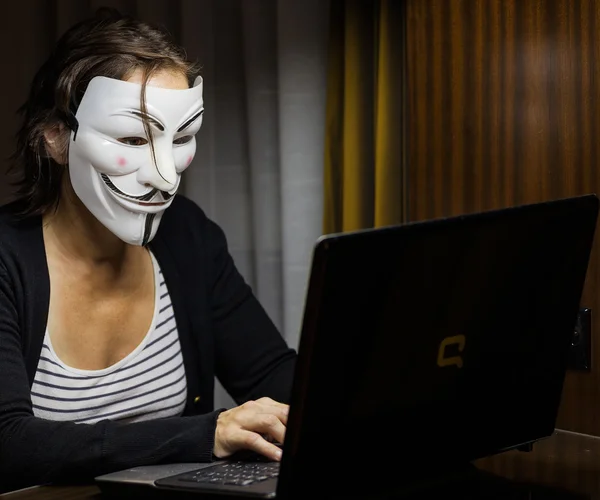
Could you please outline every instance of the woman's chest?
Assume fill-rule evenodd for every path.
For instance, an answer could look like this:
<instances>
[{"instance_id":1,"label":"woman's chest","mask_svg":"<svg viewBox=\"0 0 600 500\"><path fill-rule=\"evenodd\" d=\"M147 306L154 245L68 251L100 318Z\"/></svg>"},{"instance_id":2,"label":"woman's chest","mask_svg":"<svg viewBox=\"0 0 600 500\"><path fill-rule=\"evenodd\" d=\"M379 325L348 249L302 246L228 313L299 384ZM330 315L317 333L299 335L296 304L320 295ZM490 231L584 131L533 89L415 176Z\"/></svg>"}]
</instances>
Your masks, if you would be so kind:
<instances>
[{"instance_id":1,"label":"woman's chest","mask_svg":"<svg viewBox=\"0 0 600 500\"><path fill-rule=\"evenodd\" d=\"M66 364L74 368L89 370L103 369L121 360L133 351L156 326L155 324L161 308L161 298L160 283L156 283L152 273L144 277L130 278L139 280L136 285L132 286L122 279L113 286L94 287L93 282L75 274L51 274L51 288L47 328L56 355ZM169 296L164 289L162 302L164 307Z\"/></svg>"}]
</instances>

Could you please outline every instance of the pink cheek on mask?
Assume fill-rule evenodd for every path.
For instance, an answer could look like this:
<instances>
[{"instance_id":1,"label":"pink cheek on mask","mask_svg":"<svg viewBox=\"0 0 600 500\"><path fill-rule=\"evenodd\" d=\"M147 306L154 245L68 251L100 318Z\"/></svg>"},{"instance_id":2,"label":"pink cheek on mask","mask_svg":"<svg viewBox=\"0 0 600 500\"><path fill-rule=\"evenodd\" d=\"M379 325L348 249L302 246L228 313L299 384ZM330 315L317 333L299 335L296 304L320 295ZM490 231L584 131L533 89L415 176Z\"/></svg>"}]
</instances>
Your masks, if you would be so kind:
<instances>
[{"instance_id":1,"label":"pink cheek on mask","mask_svg":"<svg viewBox=\"0 0 600 500\"><path fill-rule=\"evenodd\" d=\"M127 161L126 159L122 157L118 157L117 160L117 162L118 166L123 167L125 167L127 165Z\"/></svg>"},{"instance_id":2,"label":"pink cheek on mask","mask_svg":"<svg viewBox=\"0 0 600 500\"><path fill-rule=\"evenodd\" d=\"M191 156L189 156L186 163L186 166L189 166L191 163L193 159L193 157Z\"/></svg>"}]
</instances>

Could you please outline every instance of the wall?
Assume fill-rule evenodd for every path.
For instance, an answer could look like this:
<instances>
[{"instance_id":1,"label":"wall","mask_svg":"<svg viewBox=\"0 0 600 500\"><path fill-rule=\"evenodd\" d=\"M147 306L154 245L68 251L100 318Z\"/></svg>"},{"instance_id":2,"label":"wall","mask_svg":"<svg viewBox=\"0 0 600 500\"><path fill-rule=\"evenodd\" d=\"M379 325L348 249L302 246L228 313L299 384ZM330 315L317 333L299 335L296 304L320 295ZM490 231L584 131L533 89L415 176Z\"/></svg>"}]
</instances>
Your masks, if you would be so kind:
<instances>
[{"instance_id":1,"label":"wall","mask_svg":"<svg viewBox=\"0 0 600 500\"><path fill-rule=\"evenodd\" d=\"M8 49L3 52L3 63L4 75L0 83L0 142L0 205L9 200L13 191L6 176L6 172L9 162L9 158L15 147L14 137L19 123L16 114L18 107L25 101L32 77L38 66L42 63L54 36L54 32L46 28L47 23L54 18L49 2L32 2L32 0L23 0L19 2L11 2L4 11L5 20L0 31L0 45Z\"/></svg>"},{"instance_id":2,"label":"wall","mask_svg":"<svg viewBox=\"0 0 600 500\"><path fill-rule=\"evenodd\" d=\"M407 53L408 145L407 160L409 220L456 214L600 191L600 179L598 175L600 116L598 112L600 81L596 76L600 70L600 11L593 0L451 0L407 0ZM594 312L600 311L600 295L598 291L600 246L595 246L581 305L592 309L593 357L591 373L568 373L558 425L564 429L600 435L600 419L594 418L600 411L600 340Z\"/></svg>"}]
</instances>

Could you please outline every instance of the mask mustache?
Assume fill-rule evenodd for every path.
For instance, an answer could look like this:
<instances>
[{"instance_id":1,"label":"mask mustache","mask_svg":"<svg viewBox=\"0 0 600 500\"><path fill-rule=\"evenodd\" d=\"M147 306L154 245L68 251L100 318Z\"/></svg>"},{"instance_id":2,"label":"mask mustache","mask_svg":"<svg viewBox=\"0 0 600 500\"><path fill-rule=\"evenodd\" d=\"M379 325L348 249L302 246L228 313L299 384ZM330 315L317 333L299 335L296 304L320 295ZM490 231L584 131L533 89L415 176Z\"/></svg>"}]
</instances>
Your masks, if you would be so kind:
<instances>
[{"instance_id":1,"label":"mask mustache","mask_svg":"<svg viewBox=\"0 0 600 500\"><path fill-rule=\"evenodd\" d=\"M107 186L114 192L120 196L137 201L141 201L148 202L154 198L157 193L161 193L162 197L165 202L170 200L174 195L176 193L171 193L154 188L149 192L143 195L137 196L130 195L120 190L110 179L106 174L101 174L101 177Z\"/></svg>"}]
</instances>

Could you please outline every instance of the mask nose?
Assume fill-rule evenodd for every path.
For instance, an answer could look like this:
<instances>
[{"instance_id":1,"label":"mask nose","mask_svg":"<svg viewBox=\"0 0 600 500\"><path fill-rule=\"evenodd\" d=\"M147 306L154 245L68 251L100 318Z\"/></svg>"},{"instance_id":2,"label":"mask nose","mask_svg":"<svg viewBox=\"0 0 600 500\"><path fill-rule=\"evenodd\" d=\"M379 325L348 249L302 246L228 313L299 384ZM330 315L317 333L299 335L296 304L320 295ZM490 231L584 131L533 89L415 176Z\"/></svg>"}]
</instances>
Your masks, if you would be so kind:
<instances>
[{"instance_id":1,"label":"mask nose","mask_svg":"<svg viewBox=\"0 0 600 500\"><path fill-rule=\"evenodd\" d=\"M148 161L139 169L137 178L140 183L145 185L149 185L161 191L169 192L173 190L177 183L177 175L173 155L171 151L162 151L155 146L156 165L154 162L154 158L150 157Z\"/></svg>"}]
</instances>

